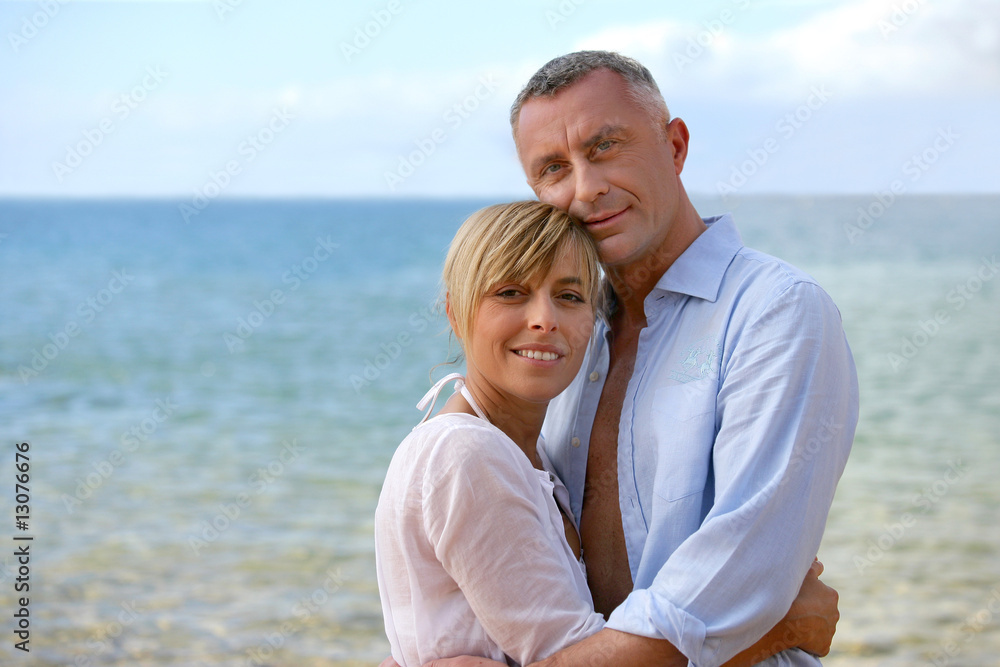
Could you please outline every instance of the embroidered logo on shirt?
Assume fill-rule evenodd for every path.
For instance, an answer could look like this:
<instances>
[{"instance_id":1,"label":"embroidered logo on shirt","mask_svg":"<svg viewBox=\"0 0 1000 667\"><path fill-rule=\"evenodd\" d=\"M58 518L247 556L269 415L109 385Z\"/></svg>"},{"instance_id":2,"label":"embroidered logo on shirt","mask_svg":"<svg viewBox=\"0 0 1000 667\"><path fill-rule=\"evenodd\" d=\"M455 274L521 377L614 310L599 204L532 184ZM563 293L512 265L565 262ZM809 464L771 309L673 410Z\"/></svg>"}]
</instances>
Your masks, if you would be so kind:
<instances>
[{"instance_id":1,"label":"embroidered logo on shirt","mask_svg":"<svg viewBox=\"0 0 1000 667\"><path fill-rule=\"evenodd\" d=\"M678 359L670 373L670 378L681 383L685 383L710 377L718 377L719 359L721 351L721 345L719 341L711 336L706 336L687 347Z\"/></svg>"}]
</instances>

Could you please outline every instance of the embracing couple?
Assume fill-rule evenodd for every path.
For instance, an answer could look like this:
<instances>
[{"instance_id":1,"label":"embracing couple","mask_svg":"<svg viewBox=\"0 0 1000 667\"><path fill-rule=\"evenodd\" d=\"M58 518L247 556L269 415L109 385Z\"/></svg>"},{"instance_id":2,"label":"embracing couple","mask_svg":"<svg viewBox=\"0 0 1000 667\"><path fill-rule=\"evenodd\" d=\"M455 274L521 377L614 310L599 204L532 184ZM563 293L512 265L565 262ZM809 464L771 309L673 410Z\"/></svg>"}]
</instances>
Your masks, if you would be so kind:
<instances>
[{"instance_id":1,"label":"embracing couple","mask_svg":"<svg viewBox=\"0 0 1000 667\"><path fill-rule=\"evenodd\" d=\"M833 495L850 451L858 413L857 378L837 307L810 276L780 260L744 247L730 215L701 219L680 182L690 139L684 121L672 117L648 69L616 53L588 51L555 58L532 77L512 106L511 123L519 158L538 201L490 206L467 219L451 244L443 274L448 321L464 352L467 374L444 377L419 404L428 413L397 449L388 470L375 519L377 573L391 660L405 667L509 664L594 665L813 665L828 651L838 617L836 593L817 579L823 567L815 560ZM452 380L457 390L431 418L437 394Z\"/></svg>"}]
</instances>

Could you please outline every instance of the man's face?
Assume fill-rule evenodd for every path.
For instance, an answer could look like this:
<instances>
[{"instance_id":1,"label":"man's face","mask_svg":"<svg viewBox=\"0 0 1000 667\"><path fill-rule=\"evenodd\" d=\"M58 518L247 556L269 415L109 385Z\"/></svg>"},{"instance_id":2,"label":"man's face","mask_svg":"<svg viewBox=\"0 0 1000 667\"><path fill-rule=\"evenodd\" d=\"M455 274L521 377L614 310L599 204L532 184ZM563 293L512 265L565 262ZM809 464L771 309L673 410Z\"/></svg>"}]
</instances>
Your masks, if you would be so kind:
<instances>
[{"instance_id":1,"label":"man's face","mask_svg":"<svg viewBox=\"0 0 1000 667\"><path fill-rule=\"evenodd\" d=\"M520 159L530 185L540 200L557 206L580 219L597 242L602 261L609 266L623 266L642 261L665 246L668 232L679 208L679 177L686 155L687 130L678 118L663 128L664 119L651 117L650 113L630 98L625 80L613 71L603 69L594 71L552 97L533 98L522 105L516 139Z\"/></svg>"}]
</instances>

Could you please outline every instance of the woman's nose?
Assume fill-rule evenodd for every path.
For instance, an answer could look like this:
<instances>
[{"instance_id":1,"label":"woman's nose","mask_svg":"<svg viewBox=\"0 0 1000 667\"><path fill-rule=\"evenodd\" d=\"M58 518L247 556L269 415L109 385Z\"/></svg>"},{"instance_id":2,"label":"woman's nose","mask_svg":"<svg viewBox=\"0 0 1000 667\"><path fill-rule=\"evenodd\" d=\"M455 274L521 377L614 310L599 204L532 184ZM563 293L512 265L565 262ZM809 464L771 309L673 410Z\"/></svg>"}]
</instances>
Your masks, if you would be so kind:
<instances>
[{"instance_id":1,"label":"woman's nose","mask_svg":"<svg viewBox=\"0 0 1000 667\"><path fill-rule=\"evenodd\" d=\"M555 306L549 297L536 294L529 305L528 324L531 329L547 332L556 330L558 325Z\"/></svg>"}]
</instances>

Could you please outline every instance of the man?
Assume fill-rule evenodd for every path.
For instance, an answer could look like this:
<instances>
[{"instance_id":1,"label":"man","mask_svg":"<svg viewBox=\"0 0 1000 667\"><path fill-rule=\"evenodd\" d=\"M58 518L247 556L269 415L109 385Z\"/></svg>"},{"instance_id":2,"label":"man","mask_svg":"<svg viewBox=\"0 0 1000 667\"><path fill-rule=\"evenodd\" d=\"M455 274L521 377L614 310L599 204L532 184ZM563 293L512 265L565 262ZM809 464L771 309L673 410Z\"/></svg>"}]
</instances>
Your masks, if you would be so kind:
<instances>
[{"instance_id":1,"label":"man","mask_svg":"<svg viewBox=\"0 0 1000 667\"><path fill-rule=\"evenodd\" d=\"M569 490L596 609L608 618L606 629L544 661L550 665L721 664L755 642L786 613L817 552L833 495L852 443L858 408L856 374L836 306L810 277L781 261L743 247L730 215L702 220L679 179L687 157L689 133L682 119L672 119L650 72L634 61L608 52L580 52L554 59L533 76L512 107L511 122L520 162L537 197L577 216L596 240L616 298L607 324L599 323L579 377L549 408L543 433L550 458ZM790 650L773 657L768 664L815 665L819 660L801 650Z\"/></svg>"}]
</instances>

